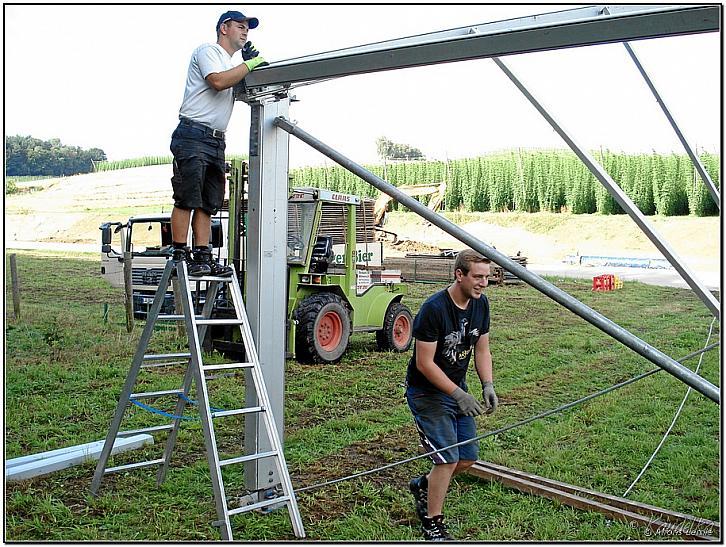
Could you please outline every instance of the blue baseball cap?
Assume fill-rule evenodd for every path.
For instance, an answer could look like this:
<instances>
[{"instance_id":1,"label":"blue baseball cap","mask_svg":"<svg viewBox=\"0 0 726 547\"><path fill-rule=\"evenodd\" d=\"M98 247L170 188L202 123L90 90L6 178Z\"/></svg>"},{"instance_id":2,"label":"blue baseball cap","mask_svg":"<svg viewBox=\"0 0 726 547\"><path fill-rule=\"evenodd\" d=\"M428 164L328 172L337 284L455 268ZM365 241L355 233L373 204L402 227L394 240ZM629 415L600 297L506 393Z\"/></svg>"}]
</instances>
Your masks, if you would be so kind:
<instances>
[{"instance_id":1,"label":"blue baseball cap","mask_svg":"<svg viewBox=\"0 0 726 547\"><path fill-rule=\"evenodd\" d=\"M254 17L247 17L242 13L238 11L227 11L221 15L216 26L215 31L218 31L221 24L231 20L238 22L242 22L247 21L250 29L256 28L259 24L259 20Z\"/></svg>"}]
</instances>

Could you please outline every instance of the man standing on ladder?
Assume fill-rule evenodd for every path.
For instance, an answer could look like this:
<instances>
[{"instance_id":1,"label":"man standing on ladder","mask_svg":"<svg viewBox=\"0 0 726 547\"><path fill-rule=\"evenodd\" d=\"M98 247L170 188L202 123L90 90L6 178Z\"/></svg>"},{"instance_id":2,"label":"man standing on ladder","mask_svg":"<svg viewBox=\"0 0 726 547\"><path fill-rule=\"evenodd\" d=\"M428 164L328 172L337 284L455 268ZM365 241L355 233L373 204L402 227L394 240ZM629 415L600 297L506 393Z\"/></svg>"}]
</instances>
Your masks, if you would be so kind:
<instances>
[{"instance_id":1,"label":"man standing on ladder","mask_svg":"<svg viewBox=\"0 0 726 547\"><path fill-rule=\"evenodd\" d=\"M435 294L424 302L414 321L413 334L416 340L412 357L408 363L406 399L413 415L424 449L429 452L472 439L477 435L474 416L495 411L498 401L493 385L492 359L489 346L489 334L490 316L488 298L481 293L487 285L490 272L490 260L469 248L458 252L455 263L455 281L446 289ZM421 520L425 539L436 541L454 540L444 525L443 504L452 476L468 469L478 459L478 442L474 442L432 454L433 467L429 474L410 480L409 487L414 497L417 514ZM466 375L473 348L475 368L482 385L483 407L467 390Z\"/></svg>"},{"instance_id":2,"label":"man standing on ladder","mask_svg":"<svg viewBox=\"0 0 726 547\"><path fill-rule=\"evenodd\" d=\"M171 219L174 261L187 260L189 276L227 276L232 274L232 267L220 265L213 257L210 246L211 218L222 206L225 190L225 132L231 116L234 103L233 87L255 68L267 64L247 39L248 31L257 27L259 23L258 18L248 17L238 11L227 11L221 15L216 25L217 43L203 44L194 50L189 65L183 101L179 113L180 121L172 136L170 149L174 157L172 183L175 201ZM234 67L231 60L233 54L242 49L243 63ZM186 246L190 220L193 234L193 251Z\"/></svg>"}]
</instances>

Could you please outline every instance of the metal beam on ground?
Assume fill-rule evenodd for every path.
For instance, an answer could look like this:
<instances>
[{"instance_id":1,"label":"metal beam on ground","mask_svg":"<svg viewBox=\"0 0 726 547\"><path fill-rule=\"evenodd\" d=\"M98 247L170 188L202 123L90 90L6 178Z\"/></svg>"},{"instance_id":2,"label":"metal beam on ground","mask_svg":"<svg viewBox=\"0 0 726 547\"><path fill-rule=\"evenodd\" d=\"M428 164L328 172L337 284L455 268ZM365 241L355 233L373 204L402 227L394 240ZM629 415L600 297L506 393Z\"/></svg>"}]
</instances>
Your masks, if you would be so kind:
<instances>
[{"instance_id":1,"label":"metal beam on ground","mask_svg":"<svg viewBox=\"0 0 726 547\"><path fill-rule=\"evenodd\" d=\"M381 191L391 196L401 204L413 211L466 245L479 252L577 315L581 317L634 351L668 372L697 391L715 402L720 404L720 393L717 387L692 371L562 290L517 263L487 244L479 240L453 223L433 212L419 202L317 139L282 116L273 120L276 126L295 136Z\"/></svg>"},{"instance_id":2,"label":"metal beam on ground","mask_svg":"<svg viewBox=\"0 0 726 547\"><path fill-rule=\"evenodd\" d=\"M614 520L632 523L649 528L655 532L701 541L718 541L720 533L720 524L712 521L647 505L585 489L515 470L481 461L477 461L468 471L472 475L498 482L525 493L542 496L574 508L601 513Z\"/></svg>"},{"instance_id":3,"label":"metal beam on ground","mask_svg":"<svg viewBox=\"0 0 726 547\"><path fill-rule=\"evenodd\" d=\"M720 5L623 5L619 6L593 6L474 25L370 44L280 61L253 71L244 80L250 98L267 86L284 88L293 84L330 78L435 64L599 44L718 31L720 27Z\"/></svg>"},{"instance_id":4,"label":"metal beam on ground","mask_svg":"<svg viewBox=\"0 0 726 547\"><path fill-rule=\"evenodd\" d=\"M709 290L696 278L694 273L683 262L670 245L659 235L634 203L596 160L582 147L575 140L550 114L536 99L522 83L500 59L494 57L492 59L561 137L588 168L595 177L607 190L675 269L709 309L715 317L720 317L720 304Z\"/></svg>"}]
</instances>

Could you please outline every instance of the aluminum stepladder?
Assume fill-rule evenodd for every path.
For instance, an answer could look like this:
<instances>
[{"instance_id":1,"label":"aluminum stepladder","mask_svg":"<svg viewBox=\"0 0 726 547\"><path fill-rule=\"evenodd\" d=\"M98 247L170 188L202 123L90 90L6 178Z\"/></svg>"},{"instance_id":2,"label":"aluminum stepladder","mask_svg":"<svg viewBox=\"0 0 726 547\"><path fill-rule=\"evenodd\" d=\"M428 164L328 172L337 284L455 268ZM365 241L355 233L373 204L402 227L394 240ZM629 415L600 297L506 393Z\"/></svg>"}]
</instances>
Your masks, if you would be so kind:
<instances>
[{"instance_id":1,"label":"aluminum stepladder","mask_svg":"<svg viewBox=\"0 0 726 547\"><path fill-rule=\"evenodd\" d=\"M303 538L305 534L273 414L247 316L240 287L235 273L230 277L192 277L192 281L207 282L207 289L201 315L196 314L185 260L175 263L169 259L163 273L114 415L91 483L91 492L96 496L104 475L138 468L158 466L157 483L161 485L167 472L192 382L196 384L196 394L218 518L222 540L233 540L230 519L232 515L285 503L296 537ZM232 509L228 508L221 468L263 458L274 458L281 483L282 496ZM214 430L213 418L261 412L268 439L270 450L220 461ZM216 370L229 370L248 369L257 395L257 405L231 410L210 410L205 372ZM203 365L201 346L208 325L239 325L247 362ZM162 431L169 431L162 458L107 468L107 463L117 437ZM127 406L134 400L159 398L163 396L178 396L176 408L170 424L125 431L119 431ZM143 365L152 362L167 361L171 359L189 359L181 388L176 390L136 393L132 391ZM185 322L189 348L189 353L159 354L146 354L157 321L180 321ZM224 285L228 285L235 312L235 318L212 319L211 316L218 290ZM183 315L160 315L165 295L175 271L175 295L181 296Z\"/></svg>"}]
</instances>

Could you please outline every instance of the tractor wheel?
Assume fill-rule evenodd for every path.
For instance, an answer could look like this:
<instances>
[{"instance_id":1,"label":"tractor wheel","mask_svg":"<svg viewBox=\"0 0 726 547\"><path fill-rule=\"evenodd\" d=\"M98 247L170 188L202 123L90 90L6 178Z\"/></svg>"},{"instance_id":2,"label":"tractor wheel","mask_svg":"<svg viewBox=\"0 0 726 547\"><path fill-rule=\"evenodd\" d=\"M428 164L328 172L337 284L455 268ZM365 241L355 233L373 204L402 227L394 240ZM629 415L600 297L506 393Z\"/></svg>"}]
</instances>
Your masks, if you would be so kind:
<instances>
[{"instance_id":1,"label":"tractor wheel","mask_svg":"<svg viewBox=\"0 0 726 547\"><path fill-rule=\"evenodd\" d=\"M340 360L347 348L351 332L351 323L350 314L342 298L332 293L319 293L305 298L299 305L297 309L297 323L295 344L296 358L300 363L334 363Z\"/></svg>"},{"instance_id":2,"label":"tractor wheel","mask_svg":"<svg viewBox=\"0 0 726 547\"><path fill-rule=\"evenodd\" d=\"M403 352L408 351L412 340L412 328L413 322L410 310L404 305L398 302L394 302L389 305L385 315L383 329L376 332L376 337L378 349L384 351L390 350L396 352Z\"/></svg>"}]
</instances>

